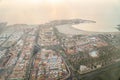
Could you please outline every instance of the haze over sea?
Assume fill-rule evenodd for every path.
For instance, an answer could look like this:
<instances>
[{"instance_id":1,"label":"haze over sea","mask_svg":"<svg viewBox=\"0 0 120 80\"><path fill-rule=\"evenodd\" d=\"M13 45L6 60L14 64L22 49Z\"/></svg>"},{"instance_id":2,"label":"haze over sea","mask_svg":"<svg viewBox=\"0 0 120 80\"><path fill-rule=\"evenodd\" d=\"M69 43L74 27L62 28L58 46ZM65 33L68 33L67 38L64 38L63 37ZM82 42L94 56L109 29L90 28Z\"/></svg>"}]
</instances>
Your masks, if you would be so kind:
<instances>
[{"instance_id":1,"label":"haze over sea","mask_svg":"<svg viewBox=\"0 0 120 80\"><path fill-rule=\"evenodd\" d=\"M39 24L47 22L52 20L61 19L73 19L78 18L83 19L96 21L96 23L94 24L80 24L79 26L75 26L75 27L83 30L94 31L103 31L107 32L112 31L112 32L117 31L114 27L116 27L116 25L120 24L120 0L0 0L0 22L4 22L5 21L9 23L7 24Z\"/></svg>"}]
</instances>

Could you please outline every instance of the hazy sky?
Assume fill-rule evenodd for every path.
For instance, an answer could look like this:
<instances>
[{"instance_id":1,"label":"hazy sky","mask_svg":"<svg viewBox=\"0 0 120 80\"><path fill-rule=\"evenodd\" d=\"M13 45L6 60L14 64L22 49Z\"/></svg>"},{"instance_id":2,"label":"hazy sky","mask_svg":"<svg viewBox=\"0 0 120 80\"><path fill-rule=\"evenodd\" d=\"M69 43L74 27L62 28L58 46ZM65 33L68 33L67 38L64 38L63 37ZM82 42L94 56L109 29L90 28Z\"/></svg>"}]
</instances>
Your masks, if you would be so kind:
<instances>
[{"instance_id":1,"label":"hazy sky","mask_svg":"<svg viewBox=\"0 0 120 80\"><path fill-rule=\"evenodd\" d=\"M108 23L120 21L120 0L0 0L0 22L2 21L6 21L10 24L19 23L38 24L46 22L50 20L59 19L79 18L86 19L94 20Z\"/></svg>"}]
</instances>

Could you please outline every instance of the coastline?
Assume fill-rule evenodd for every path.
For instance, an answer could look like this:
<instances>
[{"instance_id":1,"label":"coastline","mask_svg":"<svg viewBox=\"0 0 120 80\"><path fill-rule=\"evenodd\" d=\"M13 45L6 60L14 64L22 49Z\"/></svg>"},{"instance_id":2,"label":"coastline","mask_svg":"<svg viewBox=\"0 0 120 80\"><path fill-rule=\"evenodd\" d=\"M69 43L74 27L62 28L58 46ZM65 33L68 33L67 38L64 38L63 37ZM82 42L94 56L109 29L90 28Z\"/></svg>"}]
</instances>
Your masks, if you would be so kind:
<instances>
[{"instance_id":1,"label":"coastline","mask_svg":"<svg viewBox=\"0 0 120 80\"><path fill-rule=\"evenodd\" d=\"M119 32L119 30L117 30L115 27L112 27L111 30L107 31L107 28L104 30L101 29L101 30L99 30L99 31L97 30L97 25L96 24L94 25L93 24L91 25L91 23L81 23L81 24L75 24L75 25L72 25L72 28L77 29L78 30L86 31L86 32L92 32L92 33L114 33L114 32ZM86 29L86 28L92 28L87 30L83 30L83 29ZM113 28L114 30L112 30ZM91 30L94 29L94 30ZM93 25L93 27L92 26ZM83 29L82 28L83 28Z\"/></svg>"},{"instance_id":2,"label":"coastline","mask_svg":"<svg viewBox=\"0 0 120 80\"><path fill-rule=\"evenodd\" d=\"M80 30L79 28L75 28L73 25L69 24L65 24L65 25L54 26L62 33L68 35L91 35L104 34L114 34L112 35L116 34L120 34L120 32L119 31L113 32L102 32L88 31Z\"/></svg>"}]
</instances>

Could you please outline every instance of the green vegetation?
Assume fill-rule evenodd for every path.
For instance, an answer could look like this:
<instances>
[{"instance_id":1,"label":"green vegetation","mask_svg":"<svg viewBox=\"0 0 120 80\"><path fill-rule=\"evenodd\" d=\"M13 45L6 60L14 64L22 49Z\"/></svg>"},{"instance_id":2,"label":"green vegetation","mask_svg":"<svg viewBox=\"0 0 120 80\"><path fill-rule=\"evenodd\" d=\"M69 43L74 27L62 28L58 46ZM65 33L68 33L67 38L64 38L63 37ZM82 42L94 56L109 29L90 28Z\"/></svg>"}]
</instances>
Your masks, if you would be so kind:
<instances>
[{"instance_id":1,"label":"green vegetation","mask_svg":"<svg viewBox=\"0 0 120 80\"><path fill-rule=\"evenodd\" d=\"M85 65L91 68L92 70L95 66L96 67L97 64L102 64L102 66L106 66L110 63L115 61L113 60L116 59L120 57L120 53L119 55L120 51L120 50L115 48L116 47L110 46L105 46L107 47L102 47L98 49L99 53L99 57L97 58L87 57L88 55L87 51L86 53L80 52L76 54L72 55L74 54L70 55L70 54L66 56L68 56L68 60L69 60L71 65L77 70L79 70L80 65Z\"/></svg>"},{"instance_id":2,"label":"green vegetation","mask_svg":"<svg viewBox=\"0 0 120 80\"><path fill-rule=\"evenodd\" d=\"M99 73L95 75L91 76L87 76L81 79L82 80L120 80L120 62L113 65L109 67L111 68L106 69L108 70L102 71Z\"/></svg>"}]
</instances>

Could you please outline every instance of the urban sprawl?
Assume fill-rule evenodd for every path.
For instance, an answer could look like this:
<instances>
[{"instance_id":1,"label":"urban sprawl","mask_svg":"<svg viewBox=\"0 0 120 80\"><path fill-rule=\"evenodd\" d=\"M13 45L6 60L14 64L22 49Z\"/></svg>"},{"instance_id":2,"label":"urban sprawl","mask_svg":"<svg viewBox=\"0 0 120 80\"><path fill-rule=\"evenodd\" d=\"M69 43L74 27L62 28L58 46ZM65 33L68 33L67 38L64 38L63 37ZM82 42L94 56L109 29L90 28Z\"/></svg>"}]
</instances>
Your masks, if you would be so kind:
<instances>
[{"instance_id":1,"label":"urban sprawl","mask_svg":"<svg viewBox=\"0 0 120 80\"><path fill-rule=\"evenodd\" d=\"M81 75L104 68L117 62L120 61L120 48L118 43L120 38L117 41L116 36L117 38L119 33L120 32L111 34L113 33L88 34L81 34L73 35L61 33L56 26L60 25L71 24L76 24L86 22L91 22L96 23L93 21L75 19L77 20L69 20L53 21L49 23L38 25L15 24L9 26L4 30L0 34L0 80L73 80L73 78L81 79ZM0 25L5 25L5 23L1 23Z\"/></svg>"}]
</instances>

